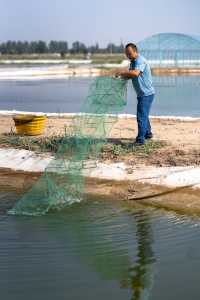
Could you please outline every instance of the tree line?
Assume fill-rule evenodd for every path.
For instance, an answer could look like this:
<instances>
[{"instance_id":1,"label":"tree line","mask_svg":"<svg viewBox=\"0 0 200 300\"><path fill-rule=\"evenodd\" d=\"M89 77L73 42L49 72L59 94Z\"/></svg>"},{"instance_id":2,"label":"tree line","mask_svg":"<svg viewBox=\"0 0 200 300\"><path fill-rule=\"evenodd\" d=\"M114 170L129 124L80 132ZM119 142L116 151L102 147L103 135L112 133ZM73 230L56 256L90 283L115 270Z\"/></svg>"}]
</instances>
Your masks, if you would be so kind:
<instances>
[{"instance_id":1,"label":"tree line","mask_svg":"<svg viewBox=\"0 0 200 300\"><path fill-rule=\"evenodd\" d=\"M79 41L73 42L71 47L69 47L68 42L64 41L57 41L53 40L48 43L42 40L36 41L13 41L9 40L9 41L0 44L0 53L3 54L40 54L51 53L49 54L60 53L61 55L68 54L82 54L93 53L91 54L98 53L122 53L124 48L122 43L119 45L115 45L114 43L110 43L104 48L100 48L98 43L94 45L88 47L83 43Z\"/></svg>"}]
</instances>

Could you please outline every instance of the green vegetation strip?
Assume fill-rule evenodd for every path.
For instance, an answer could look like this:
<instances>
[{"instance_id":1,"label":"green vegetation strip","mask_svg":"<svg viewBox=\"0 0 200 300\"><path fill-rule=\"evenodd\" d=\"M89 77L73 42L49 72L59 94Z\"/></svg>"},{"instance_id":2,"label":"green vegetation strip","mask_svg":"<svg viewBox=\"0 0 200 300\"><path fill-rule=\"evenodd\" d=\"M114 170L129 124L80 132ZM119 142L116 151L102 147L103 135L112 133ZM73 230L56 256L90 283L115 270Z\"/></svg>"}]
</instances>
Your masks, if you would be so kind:
<instances>
[{"instance_id":1,"label":"green vegetation strip","mask_svg":"<svg viewBox=\"0 0 200 300\"><path fill-rule=\"evenodd\" d=\"M53 154L57 152L61 144L66 143L70 144L72 146L68 148L73 150L74 141L73 137L65 136L38 137L20 136L11 133L11 134L0 135L0 145L4 146L10 146L19 149L24 149L43 153L45 152L49 152ZM131 153L137 156L148 156L152 154L156 150L165 147L166 143L162 141L152 141L154 140L149 141L143 146L138 147L134 147L132 142L129 140L119 140L115 139L111 140L108 139L107 141L101 149L100 158L115 158L126 155ZM102 143L102 141L97 141L97 143ZM90 154L92 158L92 151Z\"/></svg>"}]
</instances>

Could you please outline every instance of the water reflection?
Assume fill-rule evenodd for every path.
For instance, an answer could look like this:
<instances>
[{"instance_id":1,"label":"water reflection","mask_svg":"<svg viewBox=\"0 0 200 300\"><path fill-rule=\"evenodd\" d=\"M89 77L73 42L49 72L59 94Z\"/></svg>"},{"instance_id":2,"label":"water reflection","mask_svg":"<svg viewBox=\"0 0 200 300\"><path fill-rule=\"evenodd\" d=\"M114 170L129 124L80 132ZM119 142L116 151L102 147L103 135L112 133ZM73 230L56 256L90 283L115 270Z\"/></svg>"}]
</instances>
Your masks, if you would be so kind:
<instances>
[{"instance_id":1,"label":"water reflection","mask_svg":"<svg viewBox=\"0 0 200 300\"><path fill-rule=\"evenodd\" d=\"M86 226L81 222L75 223L77 224L72 223L71 231L78 242L79 240L79 256L99 274L103 280L117 280L121 289L130 289L132 295L130 300L145 300L149 299L150 293L153 286L154 278L154 266L156 261L152 247L153 245L153 234L151 226L151 217L147 210L142 210L140 209L130 215L126 216L127 220L127 224L123 215L123 220L120 212L111 216L111 219L102 219L102 211L100 212L100 216L98 216L98 212L95 213L97 219L93 219L91 224ZM134 242L131 248L133 252L129 254L127 242L127 232L130 239ZM123 226L115 226L118 224L123 224Z\"/></svg>"},{"instance_id":2,"label":"water reflection","mask_svg":"<svg viewBox=\"0 0 200 300\"><path fill-rule=\"evenodd\" d=\"M137 232L136 232L138 247L137 254L137 258L135 262L129 268L129 276L128 281L122 283L122 287L130 287L132 291L133 295L132 294L131 300L148 300L151 290L153 286L154 274L154 270L153 266L156 261L152 247L153 241L153 235L151 227L151 220L149 215L142 210L134 216L136 222Z\"/></svg>"}]
</instances>

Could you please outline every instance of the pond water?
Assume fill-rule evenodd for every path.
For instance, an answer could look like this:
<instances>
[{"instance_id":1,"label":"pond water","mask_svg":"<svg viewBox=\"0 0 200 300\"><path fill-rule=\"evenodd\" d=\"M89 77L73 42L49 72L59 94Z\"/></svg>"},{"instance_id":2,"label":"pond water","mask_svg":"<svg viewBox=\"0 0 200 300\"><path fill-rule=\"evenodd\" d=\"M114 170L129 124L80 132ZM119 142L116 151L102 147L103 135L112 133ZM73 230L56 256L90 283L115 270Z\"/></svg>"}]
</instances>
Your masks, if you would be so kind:
<instances>
[{"instance_id":1,"label":"pond water","mask_svg":"<svg viewBox=\"0 0 200 300\"><path fill-rule=\"evenodd\" d=\"M0 80L0 110L17 110L47 112L80 112L85 99L87 97L89 86L94 78L85 78L73 77L75 78L40 80ZM161 77L154 77L153 79L156 91L156 96L151 113L153 115L195 116L200 117L200 76L163 76ZM126 113L135 114L137 99L132 87L131 82L129 82L128 89L128 102L123 112Z\"/></svg>"},{"instance_id":2,"label":"pond water","mask_svg":"<svg viewBox=\"0 0 200 300\"><path fill-rule=\"evenodd\" d=\"M85 299L108 300L112 299L119 300L161 300L178 300L199 299L200 291L199 281L200 267L200 219L185 216L152 208L148 208L138 204L128 204L124 202L103 201L97 199L83 202L69 207L61 212L49 214L43 217L32 218L8 216L2 212L0 216L0 275L1 299L6 300L46 300L65 299L72 300ZM13 193L4 193L1 198L2 201L10 198L13 202Z\"/></svg>"}]
</instances>

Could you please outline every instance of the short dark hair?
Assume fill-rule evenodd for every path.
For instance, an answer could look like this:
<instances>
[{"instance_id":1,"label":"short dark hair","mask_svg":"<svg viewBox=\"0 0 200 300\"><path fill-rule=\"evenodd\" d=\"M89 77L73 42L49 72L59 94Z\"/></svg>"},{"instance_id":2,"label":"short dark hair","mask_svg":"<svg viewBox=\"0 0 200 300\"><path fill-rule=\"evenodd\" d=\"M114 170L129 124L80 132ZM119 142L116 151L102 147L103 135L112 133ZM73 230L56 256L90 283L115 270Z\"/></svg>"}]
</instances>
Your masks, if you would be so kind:
<instances>
[{"instance_id":1,"label":"short dark hair","mask_svg":"<svg viewBox=\"0 0 200 300\"><path fill-rule=\"evenodd\" d=\"M129 46L130 47L137 52L138 52L138 50L137 46L133 43L128 43L125 47L126 50Z\"/></svg>"}]
</instances>

